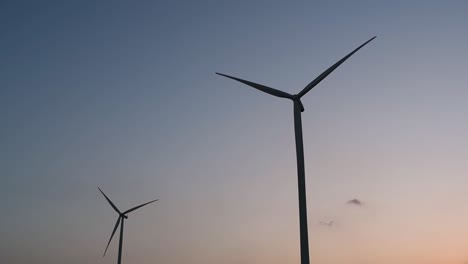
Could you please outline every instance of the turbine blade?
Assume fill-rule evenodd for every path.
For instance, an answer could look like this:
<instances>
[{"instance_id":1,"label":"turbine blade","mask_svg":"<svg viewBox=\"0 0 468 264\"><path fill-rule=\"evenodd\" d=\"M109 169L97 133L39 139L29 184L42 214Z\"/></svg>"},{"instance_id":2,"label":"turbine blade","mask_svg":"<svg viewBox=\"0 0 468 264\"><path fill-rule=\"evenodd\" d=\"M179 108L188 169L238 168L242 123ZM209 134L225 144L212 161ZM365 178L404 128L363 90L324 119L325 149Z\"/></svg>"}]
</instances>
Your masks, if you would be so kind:
<instances>
[{"instance_id":1,"label":"turbine blade","mask_svg":"<svg viewBox=\"0 0 468 264\"><path fill-rule=\"evenodd\" d=\"M119 216L116 223L111 235L110 239L109 240L105 250L103 256L104 257L110 244L115 233L120 223L121 217L122 216Z\"/></svg>"},{"instance_id":2,"label":"turbine blade","mask_svg":"<svg viewBox=\"0 0 468 264\"><path fill-rule=\"evenodd\" d=\"M215 73L219 75L226 77L237 81L243 83L256 89L277 97L292 99L292 95L282 91L269 87L259 84L245 80L234 77L220 73Z\"/></svg>"},{"instance_id":3,"label":"turbine blade","mask_svg":"<svg viewBox=\"0 0 468 264\"><path fill-rule=\"evenodd\" d=\"M99 187L98 188L103 195L109 203L113 208L119 215L121 214L117 207L113 204L113 203Z\"/></svg>"},{"instance_id":4,"label":"turbine blade","mask_svg":"<svg viewBox=\"0 0 468 264\"><path fill-rule=\"evenodd\" d=\"M144 206L157 201L160 199L156 199L156 200L151 201L140 205L132 208L124 212L123 211L123 215L127 215L126 214L131 212Z\"/></svg>"},{"instance_id":5,"label":"turbine blade","mask_svg":"<svg viewBox=\"0 0 468 264\"><path fill-rule=\"evenodd\" d=\"M360 49L370 42L377 37L375 36L374 36L347 55L330 67L311 82L298 94L299 98L303 96L319 83L324 79L332 72L350 57Z\"/></svg>"}]
</instances>

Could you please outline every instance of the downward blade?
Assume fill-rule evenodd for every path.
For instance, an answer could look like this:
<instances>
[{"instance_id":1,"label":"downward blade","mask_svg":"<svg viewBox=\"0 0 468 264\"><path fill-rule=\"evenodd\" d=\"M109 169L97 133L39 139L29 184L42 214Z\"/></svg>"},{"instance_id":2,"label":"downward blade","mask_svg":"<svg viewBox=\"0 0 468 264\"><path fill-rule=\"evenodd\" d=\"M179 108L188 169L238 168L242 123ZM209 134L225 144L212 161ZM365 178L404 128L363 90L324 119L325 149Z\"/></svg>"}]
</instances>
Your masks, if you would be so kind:
<instances>
[{"instance_id":1,"label":"downward blade","mask_svg":"<svg viewBox=\"0 0 468 264\"><path fill-rule=\"evenodd\" d=\"M377 37L375 35L374 37L364 43L347 55L330 67L311 82L297 95L301 97L311 90L314 87L324 79L332 72L350 57L360 49L370 42Z\"/></svg>"},{"instance_id":2,"label":"downward blade","mask_svg":"<svg viewBox=\"0 0 468 264\"><path fill-rule=\"evenodd\" d=\"M107 245L105 250L103 256L104 257L110 244L115 233L120 223L121 217L122 216L119 216L116 223L110 238Z\"/></svg>"},{"instance_id":3,"label":"downward blade","mask_svg":"<svg viewBox=\"0 0 468 264\"><path fill-rule=\"evenodd\" d=\"M131 212L144 206L157 201L160 199L156 199L156 200L151 201L140 205L132 208L124 212L123 211L123 215L124 215Z\"/></svg>"},{"instance_id":4,"label":"downward blade","mask_svg":"<svg viewBox=\"0 0 468 264\"><path fill-rule=\"evenodd\" d=\"M215 73L217 74L237 81L243 83L256 89L274 96L285 98L292 99L292 95L282 91L269 87L259 84L245 80L227 75L219 73Z\"/></svg>"},{"instance_id":5,"label":"downward blade","mask_svg":"<svg viewBox=\"0 0 468 264\"><path fill-rule=\"evenodd\" d=\"M113 208L119 215L121 214L117 207L113 204L113 203L99 187L98 188L103 195L109 203Z\"/></svg>"}]
</instances>

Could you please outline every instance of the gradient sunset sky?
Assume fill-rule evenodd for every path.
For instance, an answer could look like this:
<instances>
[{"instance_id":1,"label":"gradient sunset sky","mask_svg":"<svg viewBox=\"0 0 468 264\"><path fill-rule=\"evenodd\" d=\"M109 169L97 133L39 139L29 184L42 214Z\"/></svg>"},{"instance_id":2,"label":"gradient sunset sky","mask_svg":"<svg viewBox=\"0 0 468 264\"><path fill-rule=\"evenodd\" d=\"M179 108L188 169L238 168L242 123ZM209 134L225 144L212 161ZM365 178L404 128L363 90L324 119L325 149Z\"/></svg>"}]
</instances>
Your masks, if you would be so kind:
<instances>
[{"instance_id":1,"label":"gradient sunset sky","mask_svg":"<svg viewBox=\"0 0 468 264\"><path fill-rule=\"evenodd\" d=\"M130 215L125 227L123 263L200 264L287 264L299 263L299 230L292 104L214 74L219 71L295 94L329 66L374 35L378 36L305 96L303 119L311 264L468 264L468 1L96 1L0 1L0 193L2 215L0 222L0 262L12 264L46 263L51 264L116 263L117 244L114 240L105 259L101 257L117 216L98 191L99 185L122 210L152 199L161 200ZM363 205L347 204L350 199L359 199ZM322 221L335 221L331 227L318 224Z\"/></svg>"}]
</instances>

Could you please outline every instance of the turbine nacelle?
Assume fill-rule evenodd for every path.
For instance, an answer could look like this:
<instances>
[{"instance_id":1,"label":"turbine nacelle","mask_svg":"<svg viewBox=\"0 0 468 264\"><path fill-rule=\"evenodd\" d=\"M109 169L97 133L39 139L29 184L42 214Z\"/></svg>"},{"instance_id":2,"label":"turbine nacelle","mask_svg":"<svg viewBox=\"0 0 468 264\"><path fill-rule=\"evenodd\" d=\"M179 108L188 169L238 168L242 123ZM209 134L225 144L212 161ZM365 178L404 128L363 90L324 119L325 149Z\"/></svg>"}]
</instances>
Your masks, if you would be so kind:
<instances>
[{"instance_id":1,"label":"turbine nacelle","mask_svg":"<svg viewBox=\"0 0 468 264\"><path fill-rule=\"evenodd\" d=\"M292 96L291 100L296 104L298 104L299 109L300 107L300 112L304 112L305 110L304 106L303 105L303 104L300 99L302 97L297 94L296 95L292 95Z\"/></svg>"}]
</instances>

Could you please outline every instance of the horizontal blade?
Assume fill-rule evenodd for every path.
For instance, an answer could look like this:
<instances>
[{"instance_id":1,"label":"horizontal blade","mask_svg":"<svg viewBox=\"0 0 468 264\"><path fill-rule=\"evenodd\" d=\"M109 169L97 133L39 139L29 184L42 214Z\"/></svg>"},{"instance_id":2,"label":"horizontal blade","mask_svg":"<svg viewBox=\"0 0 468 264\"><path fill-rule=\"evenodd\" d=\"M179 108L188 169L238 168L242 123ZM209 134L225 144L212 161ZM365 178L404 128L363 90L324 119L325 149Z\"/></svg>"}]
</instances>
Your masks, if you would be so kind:
<instances>
[{"instance_id":1,"label":"horizontal blade","mask_svg":"<svg viewBox=\"0 0 468 264\"><path fill-rule=\"evenodd\" d=\"M160 199L156 199L156 200L151 201L138 206L132 208L124 212L123 211L123 215L124 215L131 212L144 206L157 201Z\"/></svg>"},{"instance_id":2,"label":"horizontal blade","mask_svg":"<svg viewBox=\"0 0 468 264\"><path fill-rule=\"evenodd\" d=\"M122 216L119 216L116 223L110 238L107 245L105 250L103 256L104 257L110 244L115 233L120 223L121 217Z\"/></svg>"},{"instance_id":3,"label":"horizontal blade","mask_svg":"<svg viewBox=\"0 0 468 264\"><path fill-rule=\"evenodd\" d=\"M241 79L227 75L219 73L216 73L216 74L232 79L245 84L252 87L256 89L277 97L292 99L292 95L282 91L269 87L259 84Z\"/></svg>"},{"instance_id":4,"label":"horizontal blade","mask_svg":"<svg viewBox=\"0 0 468 264\"><path fill-rule=\"evenodd\" d=\"M113 204L113 203L99 187L98 188L103 195L109 203L113 208L119 215L121 214L117 207Z\"/></svg>"},{"instance_id":5,"label":"horizontal blade","mask_svg":"<svg viewBox=\"0 0 468 264\"><path fill-rule=\"evenodd\" d=\"M321 74L304 88L297 96L301 97L311 90L314 87L324 79L332 72L350 57L360 49L370 42L377 37L375 35L374 37L367 41L363 44L347 55L333 65Z\"/></svg>"}]
</instances>

